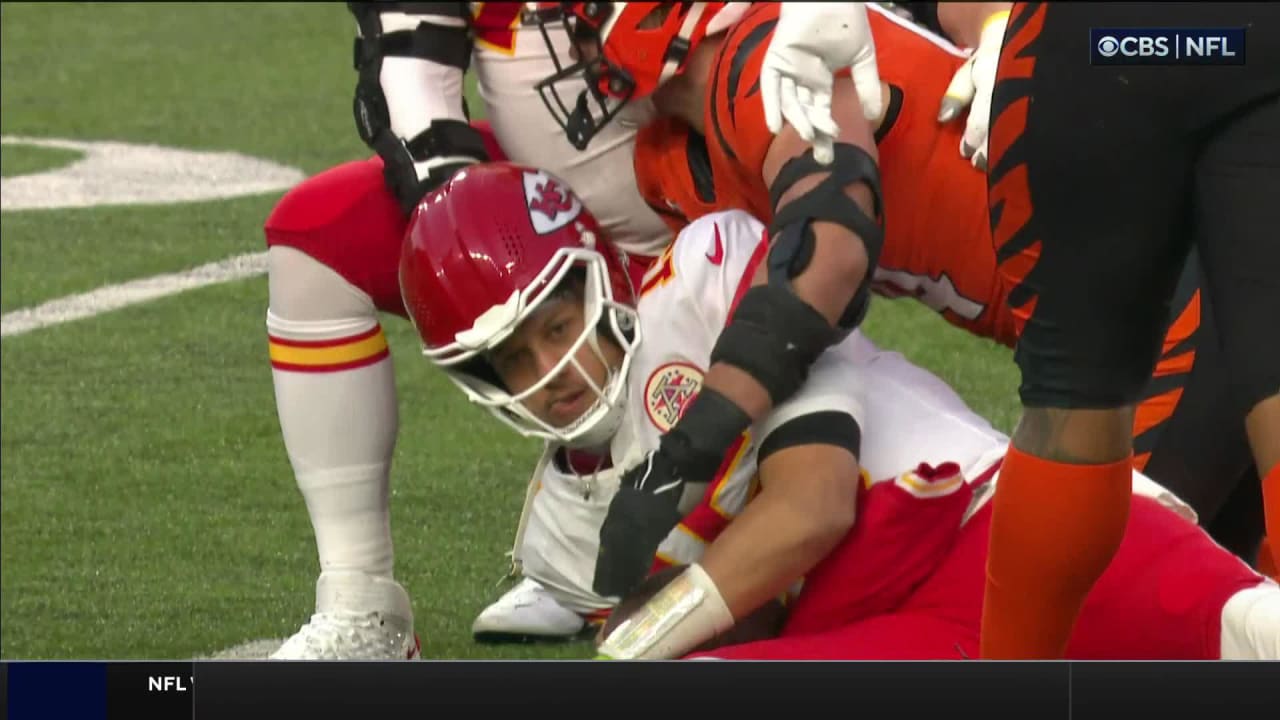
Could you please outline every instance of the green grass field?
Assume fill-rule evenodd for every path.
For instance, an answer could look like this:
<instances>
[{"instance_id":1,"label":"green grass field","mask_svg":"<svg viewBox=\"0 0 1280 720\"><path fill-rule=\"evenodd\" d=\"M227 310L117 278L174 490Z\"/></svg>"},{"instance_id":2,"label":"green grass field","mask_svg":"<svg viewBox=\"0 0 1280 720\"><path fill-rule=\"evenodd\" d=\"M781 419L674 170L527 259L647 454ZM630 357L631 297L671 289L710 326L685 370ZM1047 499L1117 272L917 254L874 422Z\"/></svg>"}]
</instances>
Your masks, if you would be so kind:
<instances>
[{"instance_id":1,"label":"green grass field","mask_svg":"<svg viewBox=\"0 0 1280 720\"><path fill-rule=\"evenodd\" d=\"M285 637L309 616L317 567L310 525L279 437L265 333L266 279L259 277L194 291L5 339L0 349L2 410L0 504L1 657L7 659L202 657L252 639ZM3 48L0 131L7 135L154 143L195 150L235 151L313 172L368 154L351 121L353 22L342 4L5 4L0 9ZM590 653L586 642L555 646L496 647L476 645L468 633L473 616L505 588L497 586L538 445L516 437L466 400L420 357L408 323L389 317L384 324L397 364L402 428L395 458L392 505L398 576L414 598L417 626L428 658L584 657ZM0 218L0 308L6 313L74 293L264 249L261 225L280 193L227 200L169 205L5 212ZM867 324L869 335L943 376L978 410L1007 431L1016 417L1016 371L1006 350L952 329L925 308L906 300L877 303ZM75 153L6 144L2 172L9 178L73 162Z\"/></svg>"}]
</instances>

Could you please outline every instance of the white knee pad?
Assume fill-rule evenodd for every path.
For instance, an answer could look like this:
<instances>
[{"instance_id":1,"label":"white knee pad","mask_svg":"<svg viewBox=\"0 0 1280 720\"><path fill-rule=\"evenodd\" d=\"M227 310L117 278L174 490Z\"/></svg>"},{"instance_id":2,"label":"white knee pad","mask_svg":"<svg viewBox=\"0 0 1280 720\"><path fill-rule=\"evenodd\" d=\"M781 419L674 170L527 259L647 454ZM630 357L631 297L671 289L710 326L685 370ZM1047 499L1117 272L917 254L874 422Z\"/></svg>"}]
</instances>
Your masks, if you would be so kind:
<instances>
[{"instance_id":1,"label":"white knee pad","mask_svg":"<svg viewBox=\"0 0 1280 720\"><path fill-rule=\"evenodd\" d=\"M290 323L321 323L359 318L377 322L377 309L369 295L350 283L336 271L298 249L286 246L273 246L268 251L269 315Z\"/></svg>"}]
</instances>

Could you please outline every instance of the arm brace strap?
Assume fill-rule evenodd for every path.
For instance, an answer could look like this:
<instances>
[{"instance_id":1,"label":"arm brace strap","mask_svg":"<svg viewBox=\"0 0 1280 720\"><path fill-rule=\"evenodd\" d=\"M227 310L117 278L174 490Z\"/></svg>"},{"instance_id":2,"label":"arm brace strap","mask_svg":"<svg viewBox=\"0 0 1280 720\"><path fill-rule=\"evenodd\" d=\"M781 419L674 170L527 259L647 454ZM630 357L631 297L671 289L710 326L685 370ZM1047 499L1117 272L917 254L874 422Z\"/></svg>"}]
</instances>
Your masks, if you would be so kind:
<instances>
[{"instance_id":1,"label":"arm brace strap","mask_svg":"<svg viewBox=\"0 0 1280 720\"><path fill-rule=\"evenodd\" d=\"M729 363L751 375L767 390L775 406L789 398L805 381L810 366L825 349L838 341L861 322L869 305L869 271L834 329L818 311L794 293L790 280L803 272L812 258L815 239L811 225L815 221L832 221L850 230L863 241L871 268L877 264L883 241L882 229L846 193L844 187L856 182L866 182L872 191L875 215L880 216L882 207L878 168L869 153L850 143L836 143L834 163L825 167L814 160L812 149L784 164L769 190L775 213L770 229L772 243L767 262L768 284L749 289L713 349L711 361ZM779 199L800 179L818 173L827 174L817 186L778 209Z\"/></svg>"},{"instance_id":2,"label":"arm brace strap","mask_svg":"<svg viewBox=\"0 0 1280 720\"><path fill-rule=\"evenodd\" d=\"M818 444L844 448L856 458L860 458L861 430L858 421L851 415L844 411L826 410L799 416L783 424L762 440L757 456L757 463L761 463L774 453L796 446Z\"/></svg>"},{"instance_id":3,"label":"arm brace strap","mask_svg":"<svg viewBox=\"0 0 1280 720\"><path fill-rule=\"evenodd\" d=\"M752 419L730 399L713 389L704 387L682 414L679 420L660 440L660 445L679 469L681 478L690 483L706 483L712 480L726 459L726 452L737 438L752 425Z\"/></svg>"},{"instance_id":4,"label":"arm brace strap","mask_svg":"<svg viewBox=\"0 0 1280 720\"><path fill-rule=\"evenodd\" d=\"M830 167L819 165L813 158L811 150L785 164L770 187L771 201L776 211L770 227L773 244L768 260L769 282L790 289L790 280L802 272L811 260L815 240L811 226L814 221L834 222L854 233L865 246L869 269L877 265L883 243L883 230L878 221L871 218L846 193L844 188L852 183L865 182L871 191L876 219L881 218L882 198L878 169L875 162L867 152L852 144L836 143L835 160ZM832 343L841 340L864 319L869 306L870 269L840 317ZM802 177L830 172L816 187L778 208L779 199Z\"/></svg>"},{"instance_id":5,"label":"arm brace strap","mask_svg":"<svg viewBox=\"0 0 1280 720\"><path fill-rule=\"evenodd\" d=\"M770 258L770 279L772 283L775 266L787 273L781 280L788 281L803 271L812 254L812 231L809 225L816 220L839 224L857 235L865 246L870 267L876 266L883 243L883 231L878 221L869 217L854 200L846 194L845 187L857 182L866 183L872 193L875 217L882 215L882 196L878 168L873 158L863 148L847 143L835 143L833 163L829 166L820 165L814 158L812 149L785 163L770 187L770 200L775 214L770 225L771 236L775 236L788 226L799 225L808 237L807 247L790 257L779 256L776 264L772 251ZM818 185L779 208L780 198L799 180L810 175L830 173Z\"/></svg>"},{"instance_id":6,"label":"arm brace strap","mask_svg":"<svg viewBox=\"0 0 1280 720\"><path fill-rule=\"evenodd\" d=\"M824 316L786 287L771 283L749 289L743 296L732 320L721 333L711 354L711 363L726 362L749 374L766 389L775 407L793 395L806 380L810 366L827 347L834 342L838 334Z\"/></svg>"}]
</instances>

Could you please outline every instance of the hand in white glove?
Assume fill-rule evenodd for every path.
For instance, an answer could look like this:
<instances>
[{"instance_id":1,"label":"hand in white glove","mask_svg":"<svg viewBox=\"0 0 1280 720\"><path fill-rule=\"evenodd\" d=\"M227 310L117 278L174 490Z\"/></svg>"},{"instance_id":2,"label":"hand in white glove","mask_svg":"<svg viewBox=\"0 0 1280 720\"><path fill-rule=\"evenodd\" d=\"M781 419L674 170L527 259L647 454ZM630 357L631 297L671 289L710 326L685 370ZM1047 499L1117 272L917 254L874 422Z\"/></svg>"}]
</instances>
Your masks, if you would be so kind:
<instances>
[{"instance_id":1,"label":"hand in white glove","mask_svg":"<svg viewBox=\"0 0 1280 720\"><path fill-rule=\"evenodd\" d=\"M960 116L965 107L969 108L960 150L961 155L970 160L976 168L985 171L988 157L988 138L992 96L1003 39L1009 16L1008 10L993 14L984 24L977 49L972 50L968 59L955 73L942 100L938 117L939 122L948 122Z\"/></svg>"},{"instance_id":2,"label":"hand in white glove","mask_svg":"<svg viewBox=\"0 0 1280 720\"><path fill-rule=\"evenodd\" d=\"M805 2L780 3L779 18L762 66L760 84L767 125L774 134L780 132L784 118L804 140L813 144L815 160L825 165L832 161L834 140L840 131L831 114L833 73L850 66L853 83L867 119L878 118L882 111L881 88L875 54L875 48L864 5L859 2L813 3Z\"/></svg>"}]
</instances>

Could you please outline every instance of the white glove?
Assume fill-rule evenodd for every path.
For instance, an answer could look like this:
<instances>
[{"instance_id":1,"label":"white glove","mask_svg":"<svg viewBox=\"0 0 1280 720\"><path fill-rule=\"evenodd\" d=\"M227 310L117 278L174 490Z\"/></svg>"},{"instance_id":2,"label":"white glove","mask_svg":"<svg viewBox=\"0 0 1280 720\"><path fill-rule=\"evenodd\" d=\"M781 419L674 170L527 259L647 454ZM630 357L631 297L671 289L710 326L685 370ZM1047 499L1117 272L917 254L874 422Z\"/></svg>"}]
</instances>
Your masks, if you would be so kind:
<instances>
[{"instance_id":1,"label":"white glove","mask_svg":"<svg viewBox=\"0 0 1280 720\"><path fill-rule=\"evenodd\" d=\"M977 49L971 51L968 59L955 73L941 102L938 120L945 123L959 117L965 106L970 107L960 148L961 155L970 160L976 168L985 171L988 157L988 138L992 96L1003 39L1009 16L1009 11L1002 11L992 15L984 24Z\"/></svg>"},{"instance_id":2,"label":"white glove","mask_svg":"<svg viewBox=\"0 0 1280 720\"><path fill-rule=\"evenodd\" d=\"M780 132L784 118L804 140L813 144L815 160L826 165L832 161L834 140L840 131L831 114L833 73L850 66L853 81L866 118L874 120L882 113L881 89L872 36L863 2L820 3L786 2L780 4L779 18L761 69L761 93L767 125L774 134Z\"/></svg>"}]
</instances>

